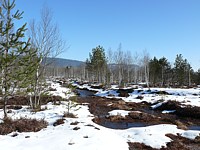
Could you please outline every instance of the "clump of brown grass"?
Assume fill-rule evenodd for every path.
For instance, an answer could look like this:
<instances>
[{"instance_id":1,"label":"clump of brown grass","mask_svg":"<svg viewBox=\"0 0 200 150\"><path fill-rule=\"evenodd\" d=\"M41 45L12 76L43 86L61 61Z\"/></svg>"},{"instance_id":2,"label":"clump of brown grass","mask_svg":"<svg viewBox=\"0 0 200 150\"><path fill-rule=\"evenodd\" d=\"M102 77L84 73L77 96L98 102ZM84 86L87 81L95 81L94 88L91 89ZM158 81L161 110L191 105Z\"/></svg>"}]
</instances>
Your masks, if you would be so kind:
<instances>
[{"instance_id":1,"label":"clump of brown grass","mask_svg":"<svg viewBox=\"0 0 200 150\"><path fill-rule=\"evenodd\" d=\"M56 122L53 123L53 126L57 126L65 123L64 122L65 119L61 118L62 119L57 119Z\"/></svg>"},{"instance_id":2,"label":"clump of brown grass","mask_svg":"<svg viewBox=\"0 0 200 150\"><path fill-rule=\"evenodd\" d=\"M185 123L183 123L178 120L176 120L175 123L179 129L187 130L187 126L185 125L183 124Z\"/></svg>"},{"instance_id":3,"label":"clump of brown grass","mask_svg":"<svg viewBox=\"0 0 200 150\"><path fill-rule=\"evenodd\" d=\"M135 142L135 143L128 142L129 146L129 150L157 150L159 149L155 149L142 143Z\"/></svg>"},{"instance_id":4,"label":"clump of brown grass","mask_svg":"<svg viewBox=\"0 0 200 150\"><path fill-rule=\"evenodd\" d=\"M77 118L77 116L75 114L71 113L65 112L63 116L63 117L70 118Z\"/></svg>"},{"instance_id":5,"label":"clump of brown grass","mask_svg":"<svg viewBox=\"0 0 200 150\"><path fill-rule=\"evenodd\" d=\"M195 139L196 142L200 143L200 133L199 136L198 135Z\"/></svg>"},{"instance_id":6,"label":"clump of brown grass","mask_svg":"<svg viewBox=\"0 0 200 150\"><path fill-rule=\"evenodd\" d=\"M0 123L0 135L4 135L14 132L35 132L39 131L44 128L46 128L48 124L44 119L39 119L41 120L34 119L22 118L14 120L10 118L7 118L3 120L3 123Z\"/></svg>"},{"instance_id":7,"label":"clump of brown grass","mask_svg":"<svg viewBox=\"0 0 200 150\"><path fill-rule=\"evenodd\" d=\"M73 122L71 122L70 125L78 125L80 123L77 121Z\"/></svg>"}]
</instances>

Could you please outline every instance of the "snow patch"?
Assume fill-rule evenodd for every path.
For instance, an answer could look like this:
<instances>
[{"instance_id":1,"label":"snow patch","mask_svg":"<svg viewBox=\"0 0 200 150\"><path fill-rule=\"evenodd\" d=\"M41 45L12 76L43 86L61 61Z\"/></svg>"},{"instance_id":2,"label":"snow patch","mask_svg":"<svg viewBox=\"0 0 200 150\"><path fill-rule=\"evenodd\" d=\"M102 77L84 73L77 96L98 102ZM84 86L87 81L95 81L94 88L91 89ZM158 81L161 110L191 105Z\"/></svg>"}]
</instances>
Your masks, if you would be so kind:
<instances>
[{"instance_id":1,"label":"snow patch","mask_svg":"<svg viewBox=\"0 0 200 150\"><path fill-rule=\"evenodd\" d=\"M118 115L124 117L128 115L130 111L120 110L114 110L109 112L108 112L110 116L117 116Z\"/></svg>"}]
</instances>

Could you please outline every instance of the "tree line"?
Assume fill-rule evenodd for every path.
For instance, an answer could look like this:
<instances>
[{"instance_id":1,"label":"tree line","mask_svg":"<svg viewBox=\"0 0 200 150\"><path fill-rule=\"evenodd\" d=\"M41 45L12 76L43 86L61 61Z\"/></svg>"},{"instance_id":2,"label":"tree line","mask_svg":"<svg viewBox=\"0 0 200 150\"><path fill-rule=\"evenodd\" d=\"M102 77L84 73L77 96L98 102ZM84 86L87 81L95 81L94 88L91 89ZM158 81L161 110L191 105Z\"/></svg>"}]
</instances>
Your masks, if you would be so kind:
<instances>
[{"instance_id":1,"label":"tree line","mask_svg":"<svg viewBox=\"0 0 200 150\"><path fill-rule=\"evenodd\" d=\"M130 51L126 51L122 50L121 43L118 48L114 51L110 49L106 53L104 48L102 46L98 46L95 48L93 48L91 53L89 53L89 58L87 58L85 65L78 68L70 68L73 69L73 78L79 78L83 80L87 80L90 82L102 83L106 85L114 84L118 84L119 86L123 86L131 84L140 84L144 83L148 86L167 87L172 87L195 86L200 84L200 70L195 72L192 68L189 62L184 58L182 54L177 54L174 62L175 63L171 64L166 57L159 58L153 57L151 59L149 53L145 50L140 54L136 52L133 56Z\"/></svg>"},{"instance_id":2,"label":"tree line","mask_svg":"<svg viewBox=\"0 0 200 150\"><path fill-rule=\"evenodd\" d=\"M78 67L68 66L61 68L53 66L47 67L48 76L57 76L67 78L79 79L83 82L85 80L94 83L101 83L107 86L111 84L117 84L120 86L125 86L131 84L144 84L148 87L152 86L163 87L181 87L185 86L189 87L192 86L196 86L200 84L200 68L198 71L194 71L187 59L181 54L177 54L175 59L173 63L170 63L166 57L158 58L154 57L152 59L146 49L140 53L136 52L133 54L129 51L124 51L120 43L116 50L108 49L107 51L100 45L92 49L90 53L88 58L86 59L85 64Z\"/></svg>"}]
</instances>

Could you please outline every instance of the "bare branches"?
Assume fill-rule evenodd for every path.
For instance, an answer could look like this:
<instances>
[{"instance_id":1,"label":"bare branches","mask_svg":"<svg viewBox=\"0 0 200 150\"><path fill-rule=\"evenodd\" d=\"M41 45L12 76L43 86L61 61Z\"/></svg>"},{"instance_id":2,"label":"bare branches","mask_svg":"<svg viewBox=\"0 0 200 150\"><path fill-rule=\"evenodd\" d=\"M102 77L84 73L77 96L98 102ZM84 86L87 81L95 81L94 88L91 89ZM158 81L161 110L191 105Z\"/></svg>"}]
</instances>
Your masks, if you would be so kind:
<instances>
[{"instance_id":1,"label":"bare branches","mask_svg":"<svg viewBox=\"0 0 200 150\"><path fill-rule=\"evenodd\" d=\"M145 49L143 52L142 62L143 62L145 76L145 80L148 88L149 86L149 64L150 58L149 54Z\"/></svg>"},{"instance_id":2,"label":"bare branches","mask_svg":"<svg viewBox=\"0 0 200 150\"><path fill-rule=\"evenodd\" d=\"M140 53L135 52L133 56L131 52L132 51L124 51L121 44L120 43L117 49L118 50L112 51L110 48L108 51L108 62L111 63L110 68L111 75L113 78L113 80L116 84L116 82L121 86L123 86L127 84L128 83L132 83L132 82L136 83L141 82L149 82L149 63L150 57L147 51L146 50L139 54Z\"/></svg>"},{"instance_id":3,"label":"bare branches","mask_svg":"<svg viewBox=\"0 0 200 150\"><path fill-rule=\"evenodd\" d=\"M41 11L41 17L39 22L38 23L34 20L31 21L30 26L30 33L32 48L37 50L37 57L39 58L39 62L35 73L35 81L32 85L34 93L34 95L33 93L34 98L32 103L32 98L30 97L31 104L33 104L33 108L39 107L40 101L40 97L42 93L44 78L46 68L51 62L47 62L47 58L49 57L54 58L58 56L64 49L65 45L65 43L61 38L58 26L54 23L53 19L53 15L51 10L48 7L44 6Z\"/></svg>"},{"instance_id":4,"label":"bare branches","mask_svg":"<svg viewBox=\"0 0 200 150\"><path fill-rule=\"evenodd\" d=\"M53 18L52 11L47 7L45 5L41 11L41 17L40 22L36 23L35 19L31 21L30 26L30 32L31 42L34 47L38 49L38 56L42 56L42 57L44 61L47 57L51 57L54 58L60 54L61 53L62 53L65 47L65 43L62 39L60 34L58 26L54 23Z\"/></svg>"}]
</instances>

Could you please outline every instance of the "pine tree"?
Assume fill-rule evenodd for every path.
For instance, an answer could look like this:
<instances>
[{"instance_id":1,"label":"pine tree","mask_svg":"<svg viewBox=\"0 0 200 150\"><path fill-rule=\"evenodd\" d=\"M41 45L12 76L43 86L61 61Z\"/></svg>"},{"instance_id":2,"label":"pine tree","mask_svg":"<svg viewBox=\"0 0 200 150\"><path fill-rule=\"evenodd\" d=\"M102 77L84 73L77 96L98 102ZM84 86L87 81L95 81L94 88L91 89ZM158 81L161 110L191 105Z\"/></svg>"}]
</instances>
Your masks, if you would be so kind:
<instances>
[{"instance_id":1,"label":"pine tree","mask_svg":"<svg viewBox=\"0 0 200 150\"><path fill-rule=\"evenodd\" d=\"M176 79L178 83L179 87L180 86L184 85L185 82L184 82L186 78L185 77L186 73L185 75L187 67L188 63L187 64L187 59L183 59L183 58L182 54L180 54L176 56L175 63L174 62L175 67L174 67L176 75Z\"/></svg>"},{"instance_id":2,"label":"pine tree","mask_svg":"<svg viewBox=\"0 0 200 150\"><path fill-rule=\"evenodd\" d=\"M158 59L155 57L154 58L150 60L149 64L150 70L150 80L154 86L157 82L158 84L159 78L160 71L159 73L160 70L160 67Z\"/></svg>"},{"instance_id":3,"label":"pine tree","mask_svg":"<svg viewBox=\"0 0 200 150\"><path fill-rule=\"evenodd\" d=\"M14 21L20 20L22 17L23 12L19 12L19 10L18 10L14 13L13 14L13 10L15 6L15 0L11 1L9 0L5 0L2 2L2 6L0 6L0 35L1 39L0 44L0 59L1 67L0 65L1 75L0 79L1 81L0 85L1 83L0 89L2 94L2 98L4 106L3 108L4 112L4 118L8 117L7 116L7 103L9 96L12 96L16 88L23 84L26 78L27 77L24 76L29 74L27 68L25 69L24 63L26 62L26 61L23 56L27 54L29 51L29 39L26 43L21 39L25 36L24 34L26 30L26 24L22 25L21 27L16 30L15 31L14 25Z\"/></svg>"},{"instance_id":4,"label":"pine tree","mask_svg":"<svg viewBox=\"0 0 200 150\"><path fill-rule=\"evenodd\" d=\"M169 75L170 65L168 61L165 57L160 58L159 60L155 57L152 59L151 59L149 64L150 68L150 80L155 86L155 84L159 85L158 84L162 87L165 83L166 85L167 76Z\"/></svg>"},{"instance_id":5,"label":"pine tree","mask_svg":"<svg viewBox=\"0 0 200 150\"><path fill-rule=\"evenodd\" d=\"M96 46L98 47L92 49L92 53L89 54L89 59L86 60L86 68L94 78L97 82L101 83L105 83L106 79L107 65L106 57L105 55L105 51L103 47L99 46Z\"/></svg>"}]
</instances>

